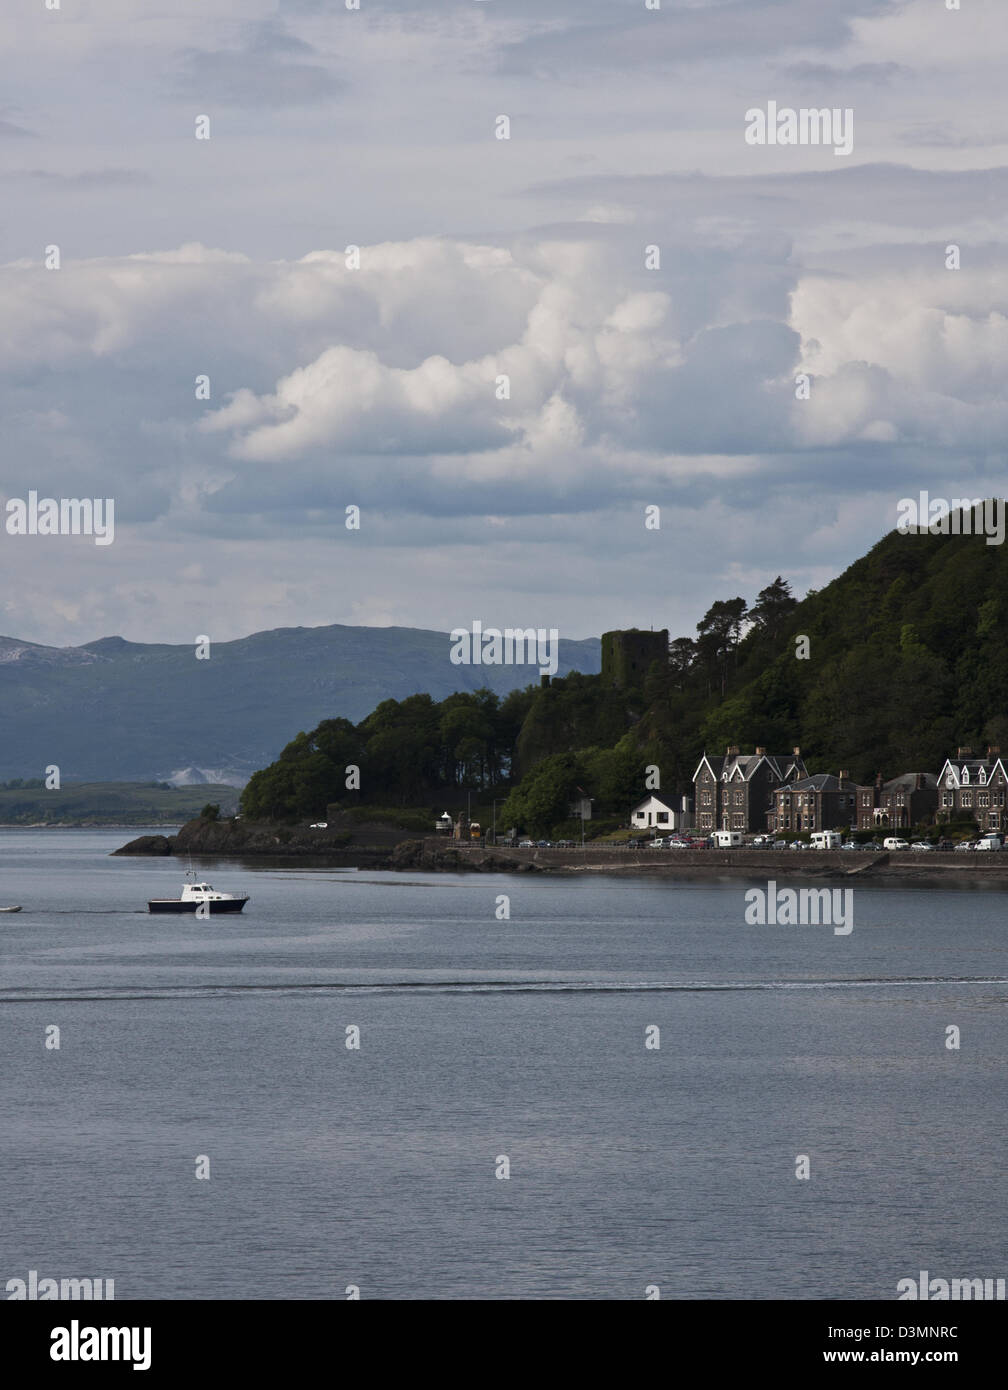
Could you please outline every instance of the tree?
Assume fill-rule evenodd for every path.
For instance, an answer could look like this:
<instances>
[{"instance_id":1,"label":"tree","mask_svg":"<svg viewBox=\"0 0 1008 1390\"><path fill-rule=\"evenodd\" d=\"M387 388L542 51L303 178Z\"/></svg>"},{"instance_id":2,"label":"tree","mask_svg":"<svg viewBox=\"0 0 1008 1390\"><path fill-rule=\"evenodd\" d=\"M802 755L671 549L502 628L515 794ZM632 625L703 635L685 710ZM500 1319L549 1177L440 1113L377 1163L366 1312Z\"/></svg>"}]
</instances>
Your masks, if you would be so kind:
<instances>
[{"instance_id":1,"label":"tree","mask_svg":"<svg viewBox=\"0 0 1008 1390\"><path fill-rule=\"evenodd\" d=\"M212 821L218 821L220 814L220 804L207 803L200 812L200 819Z\"/></svg>"},{"instance_id":2,"label":"tree","mask_svg":"<svg viewBox=\"0 0 1008 1390\"><path fill-rule=\"evenodd\" d=\"M756 603L751 609L748 615L756 630L767 635L772 640L776 640L781 633L787 618L797 606L797 601L792 595L789 583L778 575L772 583L759 592Z\"/></svg>"},{"instance_id":3,"label":"tree","mask_svg":"<svg viewBox=\"0 0 1008 1390\"><path fill-rule=\"evenodd\" d=\"M708 670L708 694L715 674L719 679L721 696L726 692L728 670L740 639L741 628L747 614L747 605L743 598L737 597L733 599L715 602L697 625L698 638L697 645L698 652Z\"/></svg>"}]
</instances>

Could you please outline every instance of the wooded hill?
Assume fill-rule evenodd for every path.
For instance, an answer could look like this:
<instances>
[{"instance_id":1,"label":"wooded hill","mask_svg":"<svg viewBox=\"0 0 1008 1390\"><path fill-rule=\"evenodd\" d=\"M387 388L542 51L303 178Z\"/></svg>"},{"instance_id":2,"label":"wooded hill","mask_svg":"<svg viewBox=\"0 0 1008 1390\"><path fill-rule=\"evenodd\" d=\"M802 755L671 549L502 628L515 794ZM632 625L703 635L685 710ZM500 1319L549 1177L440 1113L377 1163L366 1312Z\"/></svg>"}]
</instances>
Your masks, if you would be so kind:
<instances>
[{"instance_id":1,"label":"wooded hill","mask_svg":"<svg viewBox=\"0 0 1008 1390\"><path fill-rule=\"evenodd\" d=\"M911 771L939 771L947 754L962 743L1008 745L1008 553L982 536L893 532L825 588L796 603L785 579L778 577L751 602L740 596L716 601L697 624L696 634L672 640L667 664L654 664L638 689L613 689L598 675L572 674L500 699L486 691L453 695L437 704L428 695L385 701L360 725L332 719L288 745L278 761L254 776L242 800L246 814L279 817L319 814L329 802L422 806L431 810L449 789L469 788L483 801L510 792L496 822L543 833L566 819L566 803L578 786L595 799L594 815L620 817L645 794L644 767L658 765L663 795L692 793L692 775L703 749L722 753L728 744L784 750L800 745L810 772L847 770L859 781ZM345 790L345 766L360 766L360 792Z\"/></svg>"}]
</instances>

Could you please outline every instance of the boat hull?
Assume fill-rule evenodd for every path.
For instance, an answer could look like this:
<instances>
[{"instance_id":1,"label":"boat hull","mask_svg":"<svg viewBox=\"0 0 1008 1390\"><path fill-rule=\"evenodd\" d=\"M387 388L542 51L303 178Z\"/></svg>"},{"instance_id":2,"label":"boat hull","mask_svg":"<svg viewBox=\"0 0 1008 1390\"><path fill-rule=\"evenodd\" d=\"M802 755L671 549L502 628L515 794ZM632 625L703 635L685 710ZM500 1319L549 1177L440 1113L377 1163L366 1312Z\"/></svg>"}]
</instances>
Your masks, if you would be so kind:
<instances>
[{"instance_id":1,"label":"boat hull","mask_svg":"<svg viewBox=\"0 0 1008 1390\"><path fill-rule=\"evenodd\" d=\"M190 900L169 899L165 900L149 900L148 905L148 912L154 914L185 914L194 915L199 907L207 906L210 915L232 914L240 912L248 901L248 897L225 899L201 900L194 899Z\"/></svg>"}]
</instances>

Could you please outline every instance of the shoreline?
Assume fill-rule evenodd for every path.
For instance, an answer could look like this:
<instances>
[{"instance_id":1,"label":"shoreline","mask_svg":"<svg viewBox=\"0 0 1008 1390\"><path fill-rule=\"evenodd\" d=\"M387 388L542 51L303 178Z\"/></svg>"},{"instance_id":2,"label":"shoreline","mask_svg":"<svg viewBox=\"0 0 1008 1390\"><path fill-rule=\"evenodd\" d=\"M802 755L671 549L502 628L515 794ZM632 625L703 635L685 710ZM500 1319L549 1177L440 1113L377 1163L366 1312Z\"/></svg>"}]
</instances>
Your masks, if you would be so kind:
<instances>
[{"instance_id":1,"label":"shoreline","mask_svg":"<svg viewBox=\"0 0 1008 1390\"><path fill-rule=\"evenodd\" d=\"M121 856L179 857L278 860L289 866L300 862L306 867L339 867L427 873L530 873L565 876L590 874L678 879L742 878L747 879L824 879L840 882L891 880L908 884L978 884L1008 887L1008 853L902 852L857 853L839 850L629 850L621 847L564 849L483 848L442 841L434 837L397 839L394 831L382 826L382 843L367 842L368 830L361 826L361 843L346 843L352 837L274 827L192 822L174 836L154 834L143 835L112 852Z\"/></svg>"}]
</instances>

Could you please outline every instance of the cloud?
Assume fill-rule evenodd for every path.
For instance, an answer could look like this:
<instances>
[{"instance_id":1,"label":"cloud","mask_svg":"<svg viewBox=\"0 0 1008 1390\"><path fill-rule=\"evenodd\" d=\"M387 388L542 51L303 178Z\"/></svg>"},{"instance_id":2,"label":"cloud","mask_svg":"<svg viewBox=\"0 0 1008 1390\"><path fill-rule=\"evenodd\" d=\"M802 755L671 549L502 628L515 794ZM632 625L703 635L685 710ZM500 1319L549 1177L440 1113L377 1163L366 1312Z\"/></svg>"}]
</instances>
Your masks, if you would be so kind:
<instances>
[{"instance_id":1,"label":"cloud","mask_svg":"<svg viewBox=\"0 0 1008 1390\"><path fill-rule=\"evenodd\" d=\"M7 172L0 176L6 180L28 182L56 190L70 192L142 186L151 182L150 176L143 171L132 169L116 169L86 170L71 174L67 174L46 170L33 169Z\"/></svg>"},{"instance_id":2,"label":"cloud","mask_svg":"<svg viewBox=\"0 0 1008 1390\"><path fill-rule=\"evenodd\" d=\"M178 53L175 66L175 82L179 90L200 100L209 111L216 105L227 107L282 108L309 106L333 101L347 89L347 82L318 59L319 55L312 45L293 35L277 22L263 22L249 29L236 47L215 49L187 48Z\"/></svg>"}]
</instances>

